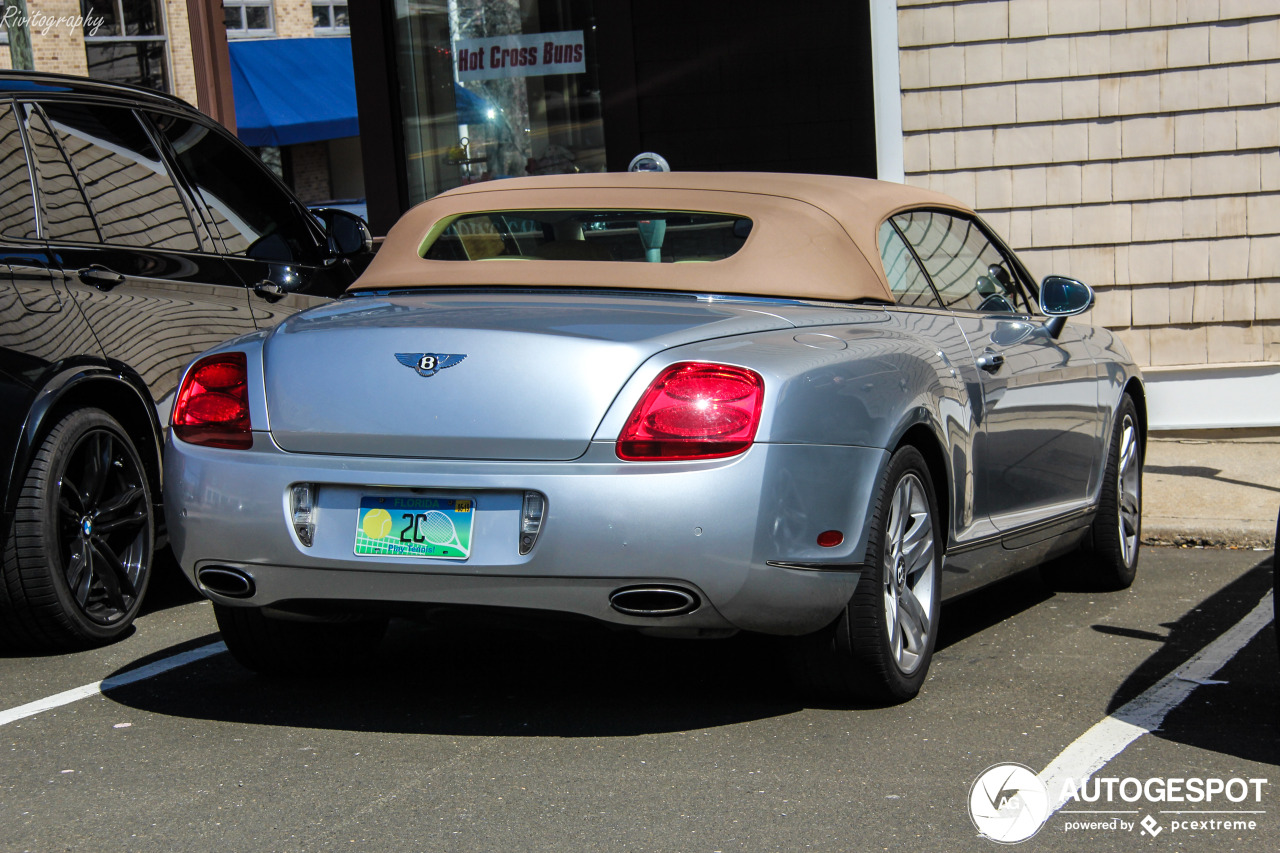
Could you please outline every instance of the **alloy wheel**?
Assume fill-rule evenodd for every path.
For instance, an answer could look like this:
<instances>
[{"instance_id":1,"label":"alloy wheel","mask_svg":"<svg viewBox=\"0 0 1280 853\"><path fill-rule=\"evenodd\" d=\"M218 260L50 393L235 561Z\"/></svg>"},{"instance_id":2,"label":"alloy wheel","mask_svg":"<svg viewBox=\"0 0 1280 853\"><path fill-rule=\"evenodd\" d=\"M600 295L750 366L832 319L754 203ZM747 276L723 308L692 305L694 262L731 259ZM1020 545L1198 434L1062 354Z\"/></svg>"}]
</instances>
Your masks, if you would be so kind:
<instances>
[{"instance_id":1,"label":"alloy wheel","mask_svg":"<svg viewBox=\"0 0 1280 853\"><path fill-rule=\"evenodd\" d=\"M1125 566L1131 566L1136 559L1141 515L1141 468L1139 460L1140 452L1137 430L1133 418L1126 413L1121 424L1117 471L1118 519L1121 556Z\"/></svg>"},{"instance_id":2,"label":"alloy wheel","mask_svg":"<svg viewBox=\"0 0 1280 853\"><path fill-rule=\"evenodd\" d=\"M914 473L908 473L898 481L891 500L884 541L883 568L885 622L891 654L902 672L908 675L917 669L928 645L934 615L931 611L936 573L934 526L927 495L923 484Z\"/></svg>"},{"instance_id":3,"label":"alloy wheel","mask_svg":"<svg viewBox=\"0 0 1280 853\"><path fill-rule=\"evenodd\" d=\"M143 474L124 440L109 429L95 427L81 436L67 455L57 482L57 532L59 564L76 605L91 622L106 626L125 619L135 605L148 568L149 509Z\"/></svg>"}]
</instances>

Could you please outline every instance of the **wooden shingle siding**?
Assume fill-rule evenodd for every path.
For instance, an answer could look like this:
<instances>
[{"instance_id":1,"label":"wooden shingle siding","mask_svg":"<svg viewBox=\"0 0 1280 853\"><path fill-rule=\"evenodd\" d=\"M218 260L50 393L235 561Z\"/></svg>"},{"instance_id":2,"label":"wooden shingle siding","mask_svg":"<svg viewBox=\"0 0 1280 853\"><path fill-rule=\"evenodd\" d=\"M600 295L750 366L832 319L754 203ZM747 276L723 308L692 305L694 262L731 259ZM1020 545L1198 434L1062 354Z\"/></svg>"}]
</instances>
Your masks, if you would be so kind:
<instances>
[{"instance_id":1,"label":"wooden shingle siding","mask_svg":"<svg viewBox=\"0 0 1280 853\"><path fill-rule=\"evenodd\" d=\"M34 240L38 237L35 216L30 175L18 128L11 111L5 109L0 134L0 235L13 238Z\"/></svg>"},{"instance_id":2,"label":"wooden shingle siding","mask_svg":"<svg viewBox=\"0 0 1280 853\"><path fill-rule=\"evenodd\" d=\"M54 292L52 284L41 281L25 283L12 281L9 266L0 266L0 347L19 352L38 360L52 363L66 356L99 352L98 343L66 294L50 298Z\"/></svg>"},{"instance_id":3,"label":"wooden shingle siding","mask_svg":"<svg viewBox=\"0 0 1280 853\"><path fill-rule=\"evenodd\" d=\"M195 355L243 332L252 326L248 301L230 303L221 308L213 301L195 301L175 289L169 282L159 281L152 288L138 281L132 284L132 294L102 302L96 309L94 323L104 351L135 369L151 390L176 388L182 371ZM185 291L199 286L185 285Z\"/></svg>"},{"instance_id":4,"label":"wooden shingle siding","mask_svg":"<svg viewBox=\"0 0 1280 853\"><path fill-rule=\"evenodd\" d=\"M975 207L1019 249L1034 275L1070 274L1094 285L1100 297L1088 320L1116 329L1143 365L1185 365L1280 360L1280 3L1264 0L898 0L906 181L952 194Z\"/></svg>"},{"instance_id":5,"label":"wooden shingle siding","mask_svg":"<svg viewBox=\"0 0 1280 853\"><path fill-rule=\"evenodd\" d=\"M64 127L56 127L62 146L75 165L88 194L106 242L114 244L196 251L201 248L185 207L160 163L154 163L154 169L111 150L90 137Z\"/></svg>"}]
</instances>

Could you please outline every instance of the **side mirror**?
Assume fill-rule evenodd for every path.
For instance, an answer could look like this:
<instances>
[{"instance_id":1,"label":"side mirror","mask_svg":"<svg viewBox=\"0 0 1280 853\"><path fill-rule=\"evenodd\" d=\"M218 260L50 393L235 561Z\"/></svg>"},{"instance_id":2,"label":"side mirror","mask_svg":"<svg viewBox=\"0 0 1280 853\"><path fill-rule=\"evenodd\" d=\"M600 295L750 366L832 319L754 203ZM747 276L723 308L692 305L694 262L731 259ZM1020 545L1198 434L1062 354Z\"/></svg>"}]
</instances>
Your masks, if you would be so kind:
<instances>
[{"instance_id":1,"label":"side mirror","mask_svg":"<svg viewBox=\"0 0 1280 853\"><path fill-rule=\"evenodd\" d=\"M1061 276L1049 275L1041 282L1039 303L1042 313L1051 318L1046 324L1046 328L1052 338L1057 338L1064 327L1067 317L1077 315L1089 309L1094 304L1095 294L1092 288L1077 280Z\"/></svg>"},{"instance_id":2,"label":"side mirror","mask_svg":"<svg viewBox=\"0 0 1280 853\"><path fill-rule=\"evenodd\" d=\"M369 227L362 218L348 211L337 208L315 208L310 211L323 225L330 253L339 258L346 258L370 252L373 247L373 238Z\"/></svg>"}]
</instances>

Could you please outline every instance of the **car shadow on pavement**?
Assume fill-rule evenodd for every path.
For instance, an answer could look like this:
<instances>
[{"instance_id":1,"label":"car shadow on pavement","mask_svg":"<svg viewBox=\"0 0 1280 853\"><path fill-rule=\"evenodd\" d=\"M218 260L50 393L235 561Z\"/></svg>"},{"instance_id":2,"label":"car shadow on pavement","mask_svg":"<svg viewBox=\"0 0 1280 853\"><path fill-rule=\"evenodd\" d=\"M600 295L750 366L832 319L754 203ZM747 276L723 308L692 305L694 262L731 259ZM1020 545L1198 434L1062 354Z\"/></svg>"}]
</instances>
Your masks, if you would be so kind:
<instances>
[{"instance_id":1,"label":"car shadow on pavement","mask_svg":"<svg viewBox=\"0 0 1280 853\"><path fill-rule=\"evenodd\" d=\"M477 619L465 627L453 619L443 625L396 619L376 654L357 670L337 668L319 675L278 678L255 675L224 654L109 692L111 701L163 715L258 725L419 734L580 737L621 736L699 729L785 715L803 709L790 686L778 644L753 636L701 642L663 640L615 633L589 625L521 626Z\"/></svg>"},{"instance_id":2,"label":"car shadow on pavement","mask_svg":"<svg viewBox=\"0 0 1280 853\"><path fill-rule=\"evenodd\" d=\"M1145 465L1143 471L1147 474L1162 474L1185 477L1216 480L1220 482L1264 490L1280 492L1280 486L1273 486L1220 476L1223 471L1219 469L1201 466L1177 466Z\"/></svg>"},{"instance_id":3,"label":"car shadow on pavement","mask_svg":"<svg viewBox=\"0 0 1280 853\"><path fill-rule=\"evenodd\" d=\"M1210 681L1196 688L1188 698L1167 716L1162 727L1151 734L1157 737L1248 760L1280 765L1280 668L1278 662L1274 620L1242 648ZM1182 665L1251 612L1272 585L1272 561L1270 557L1189 610L1178 621L1162 624L1168 635L1127 629L1123 626L1094 624L1094 631L1122 637L1136 637L1161 643L1158 649L1125 679L1108 704L1108 714L1116 711Z\"/></svg>"},{"instance_id":4,"label":"car shadow on pavement","mask_svg":"<svg viewBox=\"0 0 1280 853\"><path fill-rule=\"evenodd\" d=\"M1054 597L1055 591L1041 576L1039 569L1031 569L1002 580L981 589L980 594L965 597L943 605L939 627L939 635L935 645L935 653L988 629L1025 611L1030 610Z\"/></svg>"},{"instance_id":5,"label":"car shadow on pavement","mask_svg":"<svg viewBox=\"0 0 1280 853\"><path fill-rule=\"evenodd\" d=\"M238 723L360 731L489 736L623 736L700 729L786 715L809 708L896 713L895 707L864 703L827 703L801 693L791 680L786 642L757 635L698 641L655 638L614 631L590 623L513 619L494 613L452 611L426 622L395 618L378 651L357 670L335 667L318 675L277 678L255 675L225 653L108 693L110 700L159 714ZM984 593L981 607L946 605L943 610L938 648L945 648L1052 597L1053 592L1031 571L991 586ZM219 639L211 635L130 664L129 668Z\"/></svg>"},{"instance_id":6,"label":"car shadow on pavement","mask_svg":"<svg viewBox=\"0 0 1280 853\"><path fill-rule=\"evenodd\" d=\"M152 574L140 615L152 613L202 600L201 596L183 574L171 551L167 547L156 551Z\"/></svg>"}]
</instances>

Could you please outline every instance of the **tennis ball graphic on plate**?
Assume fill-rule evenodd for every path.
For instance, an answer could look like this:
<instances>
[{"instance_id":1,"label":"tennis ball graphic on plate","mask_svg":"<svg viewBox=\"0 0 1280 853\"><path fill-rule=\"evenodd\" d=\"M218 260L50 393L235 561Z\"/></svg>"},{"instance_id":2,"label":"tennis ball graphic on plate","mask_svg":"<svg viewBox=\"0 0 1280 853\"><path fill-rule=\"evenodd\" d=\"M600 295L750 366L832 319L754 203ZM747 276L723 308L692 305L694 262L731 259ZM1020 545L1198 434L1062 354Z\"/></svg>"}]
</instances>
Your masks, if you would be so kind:
<instances>
[{"instance_id":1,"label":"tennis ball graphic on plate","mask_svg":"<svg viewBox=\"0 0 1280 853\"><path fill-rule=\"evenodd\" d=\"M390 514L385 509L375 508L365 514L362 524L363 531L368 538L376 540L383 538L391 532L393 524Z\"/></svg>"}]
</instances>

